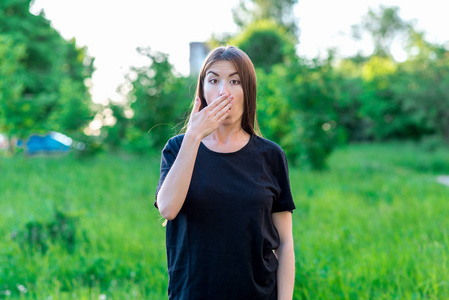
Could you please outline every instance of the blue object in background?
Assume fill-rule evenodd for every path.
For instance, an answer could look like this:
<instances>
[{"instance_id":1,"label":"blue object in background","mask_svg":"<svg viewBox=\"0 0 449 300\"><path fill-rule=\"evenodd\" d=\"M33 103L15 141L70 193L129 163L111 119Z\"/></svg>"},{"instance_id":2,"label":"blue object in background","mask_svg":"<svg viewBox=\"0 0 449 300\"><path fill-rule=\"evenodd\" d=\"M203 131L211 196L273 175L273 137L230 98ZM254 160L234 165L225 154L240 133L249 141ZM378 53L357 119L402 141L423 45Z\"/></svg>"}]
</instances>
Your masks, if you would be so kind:
<instances>
[{"instance_id":1,"label":"blue object in background","mask_svg":"<svg viewBox=\"0 0 449 300\"><path fill-rule=\"evenodd\" d=\"M26 154L30 155L41 154L66 154L70 151L70 147L73 141L70 137L68 137L61 133L55 132L51 132L44 136L38 135L31 135L26 141L22 141L18 142L18 146L24 146Z\"/></svg>"}]
</instances>

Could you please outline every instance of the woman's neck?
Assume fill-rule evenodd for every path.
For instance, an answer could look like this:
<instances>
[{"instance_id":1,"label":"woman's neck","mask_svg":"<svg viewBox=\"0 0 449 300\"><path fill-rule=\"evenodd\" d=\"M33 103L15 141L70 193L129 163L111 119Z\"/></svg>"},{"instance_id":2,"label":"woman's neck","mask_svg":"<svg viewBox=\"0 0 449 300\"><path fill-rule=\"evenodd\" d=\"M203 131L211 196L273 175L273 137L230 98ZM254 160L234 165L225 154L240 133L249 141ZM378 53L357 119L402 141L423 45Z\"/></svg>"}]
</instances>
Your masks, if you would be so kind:
<instances>
[{"instance_id":1,"label":"woman's neck","mask_svg":"<svg viewBox=\"0 0 449 300\"><path fill-rule=\"evenodd\" d=\"M203 139L203 143L210 149L217 152L233 152L238 150L247 144L250 138L250 134L249 134L240 127L238 128L229 128L222 126L220 126L210 135Z\"/></svg>"},{"instance_id":2,"label":"woman's neck","mask_svg":"<svg viewBox=\"0 0 449 300\"><path fill-rule=\"evenodd\" d=\"M245 132L241 126L237 128L233 127L221 126L220 127L216 129L213 133L208 136L208 138L220 144L224 144L231 143L233 142L243 140L241 139L247 140L249 134Z\"/></svg>"}]
</instances>

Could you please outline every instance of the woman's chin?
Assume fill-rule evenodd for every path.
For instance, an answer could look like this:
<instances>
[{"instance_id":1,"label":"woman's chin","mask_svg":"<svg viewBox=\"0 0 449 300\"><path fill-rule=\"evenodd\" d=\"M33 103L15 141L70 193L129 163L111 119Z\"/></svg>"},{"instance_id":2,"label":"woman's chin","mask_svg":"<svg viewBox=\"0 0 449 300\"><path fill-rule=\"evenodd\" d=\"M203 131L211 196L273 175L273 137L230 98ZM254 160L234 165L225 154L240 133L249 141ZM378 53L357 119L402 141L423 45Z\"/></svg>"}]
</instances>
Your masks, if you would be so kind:
<instances>
[{"instance_id":1,"label":"woman's chin","mask_svg":"<svg viewBox=\"0 0 449 300\"><path fill-rule=\"evenodd\" d=\"M229 118L228 116L226 119L222 121L221 125L225 126L229 126L233 124L232 123Z\"/></svg>"},{"instance_id":2,"label":"woman's chin","mask_svg":"<svg viewBox=\"0 0 449 300\"><path fill-rule=\"evenodd\" d=\"M241 118L237 118L234 116L230 114L222 121L221 125L226 126L241 126Z\"/></svg>"}]
</instances>

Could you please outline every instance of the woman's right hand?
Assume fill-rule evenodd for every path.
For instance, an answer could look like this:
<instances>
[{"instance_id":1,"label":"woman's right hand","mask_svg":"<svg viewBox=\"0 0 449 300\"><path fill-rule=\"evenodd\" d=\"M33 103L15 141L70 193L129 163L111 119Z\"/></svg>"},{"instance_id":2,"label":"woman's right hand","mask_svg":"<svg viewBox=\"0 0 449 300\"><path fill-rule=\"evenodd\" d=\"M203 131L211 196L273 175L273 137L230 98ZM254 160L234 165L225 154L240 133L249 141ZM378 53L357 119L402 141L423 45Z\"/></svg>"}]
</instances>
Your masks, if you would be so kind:
<instances>
[{"instance_id":1,"label":"woman's right hand","mask_svg":"<svg viewBox=\"0 0 449 300\"><path fill-rule=\"evenodd\" d=\"M234 97L233 95L222 94L216 99L211 103L200 111L199 110L201 103L200 98L196 97L193 109L188 122L187 130L186 134L192 134L196 135L201 139L209 135L218 128L221 123L227 116L232 106Z\"/></svg>"}]
</instances>

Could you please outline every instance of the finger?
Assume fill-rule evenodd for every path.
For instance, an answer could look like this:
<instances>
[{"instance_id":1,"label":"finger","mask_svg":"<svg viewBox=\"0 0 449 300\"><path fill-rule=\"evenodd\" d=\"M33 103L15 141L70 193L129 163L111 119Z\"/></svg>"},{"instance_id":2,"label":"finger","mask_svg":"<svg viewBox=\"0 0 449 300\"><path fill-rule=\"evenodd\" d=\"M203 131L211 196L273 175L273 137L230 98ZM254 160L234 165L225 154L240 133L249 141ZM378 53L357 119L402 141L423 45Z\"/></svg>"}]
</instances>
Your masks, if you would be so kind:
<instances>
[{"instance_id":1,"label":"finger","mask_svg":"<svg viewBox=\"0 0 449 300\"><path fill-rule=\"evenodd\" d=\"M189 127L192 121L192 118L194 114L198 113L200 105L201 102L199 97L196 97L194 103L194 105L191 112L189 119L188 124L187 126Z\"/></svg>"},{"instance_id":2,"label":"finger","mask_svg":"<svg viewBox=\"0 0 449 300\"><path fill-rule=\"evenodd\" d=\"M228 101L222 101L218 104L217 104L215 108L213 108L211 112L216 114L217 113L223 109L223 107L227 106L234 98L233 94L232 96L231 94L226 100Z\"/></svg>"},{"instance_id":3,"label":"finger","mask_svg":"<svg viewBox=\"0 0 449 300\"><path fill-rule=\"evenodd\" d=\"M223 94L218 97L218 98L213 101L207 106L209 110L212 110L213 109L219 104L228 98L228 95L227 94Z\"/></svg>"},{"instance_id":4,"label":"finger","mask_svg":"<svg viewBox=\"0 0 449 300\"><path fill-rule=\"evenodd\" d=\"M226 117L227 113L229 113L232 106L234 102L232 101L230 101L215 114L215 118L220 122L223 117Z\"/></svg>"},{"instance_id":5,"label":"finger","mask_svg":"<svg viewBox=\"0 0 449 300\"><path fill-rule=\"evenodd\" d=\"M200 104L201 102L199 97L197 96L195 99L194 105L192 110L192 114L198 113L199 112Z\"/></svg>"},{"instance_id":6,"label":"finger","mask_svg":"<svg viewBox=\"0 0 449 300\"><path fill-rule=\"evenodd\" d=\"M226 108L226 109L222 115L221 115L217 121L219 123L220 123L225 120L225 119L228 115L230 113L229 106L228 104L225 108ZM230 106L232 106L233 101L232 103L231 101Z\"/></svg>"}]
</instances>

